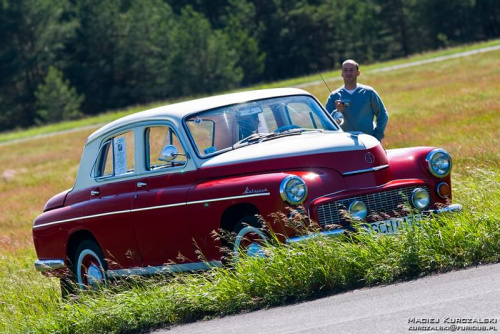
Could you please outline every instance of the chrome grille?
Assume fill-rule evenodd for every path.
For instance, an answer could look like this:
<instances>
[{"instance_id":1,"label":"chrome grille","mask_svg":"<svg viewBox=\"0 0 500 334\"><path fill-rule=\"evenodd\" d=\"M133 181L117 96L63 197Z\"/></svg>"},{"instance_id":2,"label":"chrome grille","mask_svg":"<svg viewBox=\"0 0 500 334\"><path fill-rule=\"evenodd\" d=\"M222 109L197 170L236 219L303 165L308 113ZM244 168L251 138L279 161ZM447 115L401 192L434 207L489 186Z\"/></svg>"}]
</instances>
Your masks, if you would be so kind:
<instances>
[{"instance_id":1,"label":"chrome grille","mask_svg":"<svg viewBox=\"0 0 500 334\"><path fill-rule=\"evenodd\" d=\"M325 204L319 206L317 212L319 225L338 224L343 221L342 217L341 210L348 210L349 204L356 200L363 201L367 207L368 213L377 213L375 214L385 213L390 214L401 211L401 206L410 201L412 191L417 187L408 187L404 188L401 188L358 196L340 200ZM428 191L429 191L427 187L421 187Z\"/></svg>"}]
</instances>

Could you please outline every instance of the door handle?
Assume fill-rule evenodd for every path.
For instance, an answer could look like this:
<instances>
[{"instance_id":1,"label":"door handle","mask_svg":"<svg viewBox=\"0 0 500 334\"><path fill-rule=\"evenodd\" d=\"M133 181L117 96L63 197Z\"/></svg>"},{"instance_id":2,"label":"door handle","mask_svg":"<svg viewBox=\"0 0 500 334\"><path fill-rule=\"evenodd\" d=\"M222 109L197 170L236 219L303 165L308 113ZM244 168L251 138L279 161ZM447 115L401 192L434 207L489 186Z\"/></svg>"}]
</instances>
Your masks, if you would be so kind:
<instances>
[{"instance_id":1,"label":"door handle","mask_svg":"<svg viewBox=\"0 0 500 334\"><path fill-rule=\"evenodd\" d=\"M137 187L139 188L146 187L147 185L147 183L143 182L137 182Z\"/></svg>"},{"instance_id":2,"label":"door handle","mask_svg":"<svg viewBox=\"0 0 500 334\"><path fill-rule=\"evenodd\" d=\"M92 190L91 193L92 196L98 196L100 193L100 191L98 190Z\"/></svg>"}]
</instances>

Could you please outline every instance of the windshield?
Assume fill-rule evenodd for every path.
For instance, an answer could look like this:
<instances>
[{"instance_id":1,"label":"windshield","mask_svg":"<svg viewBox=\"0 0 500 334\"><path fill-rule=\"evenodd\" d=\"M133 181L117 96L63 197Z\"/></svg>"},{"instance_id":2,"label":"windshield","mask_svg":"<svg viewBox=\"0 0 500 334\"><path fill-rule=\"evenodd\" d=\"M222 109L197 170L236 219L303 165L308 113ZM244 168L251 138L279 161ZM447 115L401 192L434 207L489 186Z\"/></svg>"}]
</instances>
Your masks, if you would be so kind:
<instances>
[{"instance_id":1,"label":"windshield","mask_svg":"<svg viewBox=\"0 0 500 334\"><path fill-rule=\"evenodd\" d=\"M185 120L189 133L200 156L205 156L241 146L243 143L255 143L254 138L267 139L276 138L291 132L300 134L304 130L330 130L335 131L339 128L333 123L315 99L309 96L289 96L255 101L213 109L195 114Z\"/></svg>"}]
</instances>

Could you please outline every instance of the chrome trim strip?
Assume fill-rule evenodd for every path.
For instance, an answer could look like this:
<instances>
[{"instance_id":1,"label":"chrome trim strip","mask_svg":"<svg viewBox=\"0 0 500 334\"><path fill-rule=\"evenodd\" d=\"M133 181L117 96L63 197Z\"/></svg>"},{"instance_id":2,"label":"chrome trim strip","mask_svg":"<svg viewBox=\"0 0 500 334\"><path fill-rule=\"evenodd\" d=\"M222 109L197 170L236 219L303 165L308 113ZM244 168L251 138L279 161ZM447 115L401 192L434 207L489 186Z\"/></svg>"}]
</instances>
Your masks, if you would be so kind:
<instances>
[{"instance_id":1,"label":"chrome trim strip","mask_svg":"<svg viewBox=\"0 0 500 334\"><path fill-rule=\"evenodd\" d=\"M262 193L247 195L243 195L227 197L207 200L202 200L187 202L171 204L156 206L152 207L142 208L130 210L130 212L135 212L151 210L179 206L196 204L213 202L227 200L246 198L261 196L266 196L271 194L268 192L266 193Z\"/></svg>"},{"instance_id":2,"label":"chrome trim strip","mask_svg":"<svg viewBox=\"0 0 500 334\"><path fill-rule=\"evenodd\" d=\"M211 199L176 203L150 207L127 210L116 211L93 215L76 217L47 223L34 226L33 225L33 229L35 229L52 225L64 223L83 219L87 219L106 216L120 214L137 212L165 208L179 206L213 202L220 201L237 199L248 198L263 196L269 196L271 192L266 192L264 193L260 193L254 194L233 196L220 198Z\"/></svg>"},{"instance_id":3,"label":"chrome trim strip","mask_svg":"<svg viewBox=\"0 0 500 334\"><path fill-rule=\"evenodd\" d=\"M86 216L82 216L63 220L56 221L39 225L33 226L33 229L44 227L57 224L69 222L84 219L93 218L118 214L127 213L131 212L131 210L124 210L120 211L109 212L105 213Z\"/></svg>"},{"instance_id":4,"label":"chrome trim strip","mask_svg":"<svg viewBox=\"0 0 500 334\"><path fill-rule=\"evenodd\" d=\"M183 264L177 264L173 265L140 267L132 268L128 269L110 270L107 271L107 276L110 278L130 276L146 276L158 274L167 274L179 272L202 270L207 270L216 267L222 267L221 261L212 261L208 262L198 262Z\"/></svg>"},{"instance_id":5,"label":"chrome trim strip","mask_svg":"<svg viewBox=\"0 0 500 334\"><path fill-rule=\"evenodd\" d=\"M347 176L352 175L376 171L388 168L390 166L387 164L385 165L383 165L366 169L359 170L346 172L342 173L343 176Z\"/></svg>"},{"instance_id":6,"label":"chrome trim strip","mask_svg":"<svg viewBox=\"0 0 500 334\"><path fill-rule=\"evenodd\" d=\"M65 265L64 260L58 259L53 259L51 260L36 260L34 264L35 264L35 267L36 271L43 272L47 271L56 270L65 267Z\"/></svg>"},{"instance_id":7,"label":"chrome trim strip","mask_svg":"<svg viewBox=\"0 0 500 334\"><path fill-rule=\"evenodd\" d=\"M128 211L131 212L138 212L151 210L165 208L188 205L187 204L189 203L184 202L180 202L182 203L169 204L157 206L141 208L130 210Z\"/></svg>"},{"instance_id":8,"label":"chrome trim strip","mask_svg":"<svg viewBox=\"0 0 500 334\"><path fill-rule=\"evenodd\" d=\"M269 196L270 194L270 192L261 193L247 195L243 195L227 197L214 199L207 200L203 200L188 202L185 204L189 205L196 204L213 202L226 200L237 199L254 197L265 196Z\"/></svg>"}]
</instances>

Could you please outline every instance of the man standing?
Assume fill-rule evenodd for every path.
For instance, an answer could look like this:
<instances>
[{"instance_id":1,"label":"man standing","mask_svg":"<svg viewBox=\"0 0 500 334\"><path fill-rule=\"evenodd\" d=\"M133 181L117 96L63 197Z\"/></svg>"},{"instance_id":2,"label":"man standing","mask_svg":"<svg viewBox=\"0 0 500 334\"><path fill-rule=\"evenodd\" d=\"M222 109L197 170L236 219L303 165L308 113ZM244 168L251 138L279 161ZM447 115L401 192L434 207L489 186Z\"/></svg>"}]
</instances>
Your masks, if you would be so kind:
<instances>
[{"instance_id":1,"label":"man standing","mask_svg":"<svg viewBox=\"0 0 500 334\"><path fill-rule=\"evenodd\" d=\"M330 94L326 103L326 110L331 113L334 118L338 119L340 115L338 113L342 114L344 118L344 122L341 126L344 131L359 131L373 136L380 141L384 138L384 133L388 120L388 113L382 101L376 91L372 87L356 83L357 79L360 74L359 64L353 60L350 59L343 62L341 75L344 81L344 85Z\"/></svg>"}]
</instances>

